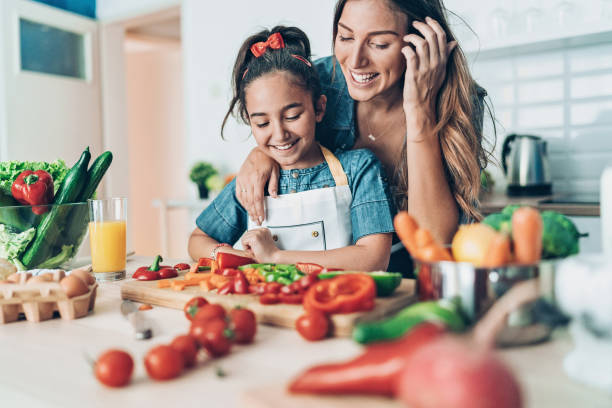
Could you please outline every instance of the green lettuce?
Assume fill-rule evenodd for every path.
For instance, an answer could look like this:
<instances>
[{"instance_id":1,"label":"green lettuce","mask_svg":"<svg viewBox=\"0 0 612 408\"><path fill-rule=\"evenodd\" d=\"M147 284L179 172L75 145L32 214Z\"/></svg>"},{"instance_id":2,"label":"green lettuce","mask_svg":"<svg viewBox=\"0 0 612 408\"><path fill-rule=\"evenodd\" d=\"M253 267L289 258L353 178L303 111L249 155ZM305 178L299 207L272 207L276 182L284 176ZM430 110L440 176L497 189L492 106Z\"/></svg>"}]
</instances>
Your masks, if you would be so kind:
<instances>
[{"instance_id":1,"label":"green lettuce","mask_svg":"<svg viewBox=\"0 0 612 408\"><path fill-rule=\"evenodd\" d=\"M5 258L17 266L19 270L23 269L23 265L19 262L19 258L25 250L36 234L36 228L31 228L22 232L18 232L12 228L0 223L0 258Z\"/></svg>"},{"instance_id":2,"label":"green lettuce","mask_svg":"<svg viewBox=\"0 0 612 408\"><path fill-rule=\"evenodd\" d=\"M61 184L69 169L63 160L59 159L53 162L39 162L17 161L12 161L0 162L0 191L6 195L11 197L11 187L14 181L21 172L25 170L30 170L34 171L39 170L45 170L52 176L54 184L54 192L56 192Z\"/></svg>"}]
</instances>

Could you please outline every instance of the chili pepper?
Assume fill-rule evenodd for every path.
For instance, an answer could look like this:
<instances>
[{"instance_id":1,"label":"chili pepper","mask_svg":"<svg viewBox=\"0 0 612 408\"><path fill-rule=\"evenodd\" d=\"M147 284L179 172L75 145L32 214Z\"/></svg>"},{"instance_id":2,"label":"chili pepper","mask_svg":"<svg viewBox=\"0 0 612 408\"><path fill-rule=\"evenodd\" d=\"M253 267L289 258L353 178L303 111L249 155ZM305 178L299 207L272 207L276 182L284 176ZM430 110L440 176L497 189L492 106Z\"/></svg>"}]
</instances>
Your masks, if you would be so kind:
<instances>
[{"instance_id":1,"label":"chili pepper","mask_svg":"<svg viewBox=\"0 0 612 408\"><path fill-rule=\"evenodd\" d=\"M324 267L315 263L297 263L296 266L299 271L305 274L315 274L315 275L321 272L324 268Z\"/></svg>"},{"instance_id":2,"label":"chili pepper","mask_svg":"<svg viewBox=\"0 0 612 408\"><path fill-rule=\"evenodd\" d=\"M310 368L303 373L290 384L289 391L295 393L336 394L361 394L394 396L398 379L406 363L417 349L445 333L441 325L427 322L416 327L404 337L395 341L378 343L366 348L365 352L356 358L347 362L321 365Z\"/></svg>"},{"instance_id":3,"label":"chili pepper","mask_svg":"<svg viewBox=\"0 0 612 408\"><path fill-rule=\"evenodd\" d=\"M237 272L234 277L233 284L233 293L240 294L247 294L249 285L243 272L238 270L234 270Z\"/></svg>"},{"instance_id":4,"label":"chili pepper","mask_svg":"<svg viewBox=\"0 0 612 408\"><path fill-rule=\"evenodd\" d=\"M308 311L319 311L326 314L341 313L350 313L365 310L371 310L374 306L374 300L376 293L376 288L373 278L365 274L346 274L331 279L319 281L309 288L304 297L304 308Z\"/></svg>"},{"instance_id":5,"label":"chili pepper","mask_svg":"<svg viewBox=\"0 0 612 408\"><path fill-rule=\"evenodd\" d=\"M255 262L252 258L244 257L228 253L222 252L218 252L216 257L216 261L220 270L223 270L227 268L236 268L243 265L251 264Z\"/></svg>"},{"instance_id":6,"label":"chili pepper","mask_svg":"<svg viewBox=\"0 0 612 408\"><path fill-rule=\"evenodd\" d=\"M11 193L16 200L23 204L35 206L52 203L54 198L54 189L52 176L47 172L43 170L25 170L18 175L11 187ZM43 214L49 210L45 207L33 207L32 212L38 215Z\"/></svg>"}]
</instances>

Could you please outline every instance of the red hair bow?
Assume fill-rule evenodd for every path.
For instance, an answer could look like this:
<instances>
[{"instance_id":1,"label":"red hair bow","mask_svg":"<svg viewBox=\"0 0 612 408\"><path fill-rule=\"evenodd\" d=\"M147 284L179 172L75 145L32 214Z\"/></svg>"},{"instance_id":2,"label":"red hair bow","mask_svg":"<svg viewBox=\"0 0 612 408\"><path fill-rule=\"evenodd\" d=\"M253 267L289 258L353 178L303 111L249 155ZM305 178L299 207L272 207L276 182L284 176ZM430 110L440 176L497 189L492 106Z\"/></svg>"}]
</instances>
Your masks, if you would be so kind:
<instances>
[{"instance_id":1,"label":"red hair bow","mask_svg":"<svg viewBox=\"0 0 612 408\"><path fill-rule=\"evenodd\" d=\"M258 42L252 45L250 49L254 56L257 58L264 54L264 53L268 48L275 49L280 49L285 47L284 41L280 33L277 32L270 35L265 42Z\"/></svg>"}]
</instances>

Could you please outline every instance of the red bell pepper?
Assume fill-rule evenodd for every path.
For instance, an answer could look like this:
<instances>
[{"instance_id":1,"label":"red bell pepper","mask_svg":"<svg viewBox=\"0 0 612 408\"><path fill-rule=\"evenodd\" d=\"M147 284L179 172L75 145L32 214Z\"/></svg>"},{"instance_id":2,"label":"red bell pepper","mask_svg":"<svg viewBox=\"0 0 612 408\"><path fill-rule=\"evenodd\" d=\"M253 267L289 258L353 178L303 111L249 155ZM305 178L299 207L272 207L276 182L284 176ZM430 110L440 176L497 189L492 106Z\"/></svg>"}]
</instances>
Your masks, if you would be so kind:
<instances>
[{"instance_id":1,"label":"red bell pepper","mask_svg":"<svg viewBox=\"0 0 612 408\"><path fill-rule=\"evenodd\" d=\"M174 264L174 269L179 270L188 270L190 269L190 265L186 263L179 263L175 265Z\"/></svg>"},{"instance_id":2,"label":"red bell pepper","mask_svg":"<svg viewBox=\"0 0 612 408\"><path fill-rule=\"evenodd\" d=\"M11 192L14 198L19 202L23 204L35 206L53 203L54 196L54 188L52 176L47 172L43 170L26 170L21 172L13 183L11 188ZM32 207L32 212L39 215L48 211L48 207Z\"/></svg>"},{"instance_id":3,"label":"red bell pepper","mask_svg":"<svg viewBox=\"0 0 612 408\"><path fill-rule=\"evenodd\" d=\"M166 265L160 265L159 263L163 260L161 256L157 255L153 262L151 266L143 266L138 268L135 272L132 277L135 279L148 281L149 280L157 280L163 277L159 276L164 274L164 278L176 277L178 274L175 269L170 266Z\"/></svg>"},{"instance_id":4,"label":"red bell pepper","mask_svg":"<svg viewBox=\"0 0 612 408\"><path fill-rule=\"evenodd\" d=\"M374 301L376 294L376 287L373 278L364 274L346 274L330 279L323 280L316 283L308 289L305 295L303 304L306 311L318 311L325 314L344 313L349 313L366 310L371 310L374 306Z\"/></svg>"},{"instance_id":5,"label":"red bell pepper","mask_svg":"<svg viewBox=\"0 0 612 408\"><path fill-rule=\"evenodd\" d=\"M250 258L222 252L218 252L216 258L218 269L222 271L227 268L236 268L240 266L255 263L257 262L254 259Z\"/></svg>"},{"instance_id":6,"label":"red bell pepper","mask_svg":"<svg viewBox=\"0 0 612 408\"><path fill-rule=\"evenodd\" d=\"M248 286L249 288L249 284L243 272L239 270L235 270L238 272L234 275L233 280L233 293L240 294L245 294L249 293Z\"/></svg>"},{"instance_id":7,"label":"red bell pepper","mask_svg":"<svg viewBox=\"0 0 612 408\"><path fill-rule=\"evenodd\" d=\"M319 274L324 268L324 267L318 264L314 263L296 263L295 265L298 270L303 273L308 275L309 274Z\"/></svg>"},{"instance_id":8,"label":"red bell pepper","mask_svg":"<svg viewBox=\"0 0 612 408\"><path fill-rule=\"evenodd\" d=\"M344 363L326 364L313 367L303 373L289 385L289 391L295 393L334 394L365 394L372 395L393 396L396 391L396 386L403 368L417 349L444 334L443 326L427 322L416 327L401 339L390 342L377 343L366 348L365 352L353 360Z\"/></svg>"}]
</instances>

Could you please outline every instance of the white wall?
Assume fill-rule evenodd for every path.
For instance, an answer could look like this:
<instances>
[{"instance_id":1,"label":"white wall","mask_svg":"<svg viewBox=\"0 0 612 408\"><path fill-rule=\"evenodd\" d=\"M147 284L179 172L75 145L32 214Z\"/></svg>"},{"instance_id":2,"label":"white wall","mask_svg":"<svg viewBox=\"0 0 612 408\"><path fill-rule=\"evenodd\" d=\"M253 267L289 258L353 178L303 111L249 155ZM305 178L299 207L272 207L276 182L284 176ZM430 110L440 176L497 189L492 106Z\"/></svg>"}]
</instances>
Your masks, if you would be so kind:
<instances>
[{"instance_id":1,"label":"white wall","mask_svg":"<svg viewBox=\"0 0 612 408\"><path fill-rule=\"evenodd\" d=\"M291 1L283 0L266 0L258 1L230 0L212 3L198 0L183 0L182 33L185 67L185 94L187 149L185 158L190 164L199 159L210 161L224 173L237 171L254 143L249 137L249 129L233 120L226 127L227 142L220 139L220 126L228 106L231 94L230 84L232 67L238 50L243 40L263 27L271 27L280 23L298 26L308 34L316 58L331 54L331 38L334 0Z\"/></svg>"},{"instance_id":2,"label":"white wall","mask_svg":"<svg viewBox=\"0 0 612 408\"><path fill-rule=\"evenodd\" d=\"M96 15L99 20L106 21L129 18L131 16L139 16L151 12L151 10L158 10L171 7L181 3L181 0L100 0L96 0Z\"/></svg>"}]
</instances>

